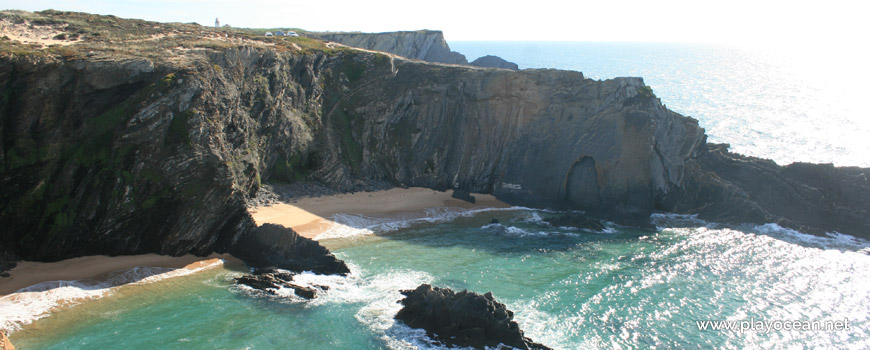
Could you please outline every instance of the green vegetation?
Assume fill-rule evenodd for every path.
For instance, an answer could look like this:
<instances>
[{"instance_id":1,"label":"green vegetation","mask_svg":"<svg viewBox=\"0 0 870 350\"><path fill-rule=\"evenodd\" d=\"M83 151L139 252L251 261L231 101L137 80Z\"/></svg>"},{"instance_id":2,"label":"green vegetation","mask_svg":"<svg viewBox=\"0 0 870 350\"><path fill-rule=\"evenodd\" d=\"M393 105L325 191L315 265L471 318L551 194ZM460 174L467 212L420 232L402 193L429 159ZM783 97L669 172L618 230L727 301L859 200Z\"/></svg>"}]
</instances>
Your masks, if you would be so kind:
<instances>
[{"instance_id":1,"label":"green vegetation","mask_svg":"<svg viewBox=\"0 0 870 350\"><path fill-rule=\"evenodd\" d=\"M646 85L642 87L638 89L638 95L642 97L647 99L655 97L652 88Z\"/></svg>"},{"instance_id":2,"label":"green vegetation","mask_svg":"<svg viewBox=\"0 0 870 350\"><path fill-rule=\"evenodd\" d=\"M332 55L338 52L350 50L344 47L328 48L323 41L304 36L306 31L299 29L292 29L303 36L295 37L265 37L264 32L269 31L275 32L281 29L216 28L190 23L163 23L82 13L50 10L38 12L10 10L0 12L0 20L5 20L17 25L39 27L53 31L49 37L64 45L51 45L47 47L37 44L25 44L5 38L0 39L0 54L52 56L67 60L78 59L97 53L137 55L156 59L165 58L168 52L181 49L224 50L228 48L243 46L258 46L269 47L279 52L299 52L304 54L322 52Z\"/></svg>"},{"instance_id":3,"label":"green vegetation","mask_svg":"<svg viewBox=\"0 0 870 350\"><path fill-rule=\"evenodd\" d=\"M627 99L623 102L623 106L639 105L647 103L656 98L650 86L644 86L637 89L637 94L632 97Z\"/></svg>"},{"instance_id":4,"label":"green vegetation","mask_svg":"<svg viewBox=\"0 0 870 350\"><path fill-rule=\"evenodd\" d=\"M162 79L161 80L162 85L165 87L170 87L175 78L175 73L169 73Z\"/></svg>"},{"instance_id":5,"label":"green vegetation","mask_svg":"<svg viewBox=\"0 0 870 350\"><path fill-rule=\"evenodd\" d=\"M354 83L358 81L365 73L365 68L364 64L355 61L353 55L350 55L342 60L338 68L347 78L350 83Z\"/></svg>"},{"instance_id":6,"label":"green vegetation","mask_svg":"<svg viewBox=\"0 0 870 350\"><path fill-rule=\"evenodd\" d=\"M310 159L311 157L300 152L295 152L289 157L285 157L278 160L271 171L270 180L274 181L291 182L305 180L310 173Z\"/></svg>"},{"instance_id":7,"label":"green vegetation","mask_svg":"<svg viewBox=\"0 0 870 350\"><path fill-rule=\"evenodd\" d=\"M190 118L196 115L196 112L192 110L188 110L183 112L175 114L170 124L166 137L166 144L179 144L190 145L191 141L189 135L190 130L189 127L189 122Z\"/></svg>"}]
</instances>

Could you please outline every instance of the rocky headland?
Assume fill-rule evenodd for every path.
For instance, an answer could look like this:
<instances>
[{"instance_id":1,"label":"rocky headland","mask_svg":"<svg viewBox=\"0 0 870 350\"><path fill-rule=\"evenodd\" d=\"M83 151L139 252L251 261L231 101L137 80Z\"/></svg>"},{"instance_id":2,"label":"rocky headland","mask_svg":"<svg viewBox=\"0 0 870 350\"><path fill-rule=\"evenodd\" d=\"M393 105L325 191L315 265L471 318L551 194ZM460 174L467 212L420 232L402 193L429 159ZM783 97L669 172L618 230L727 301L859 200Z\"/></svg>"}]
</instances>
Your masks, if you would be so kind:
<instances>
[{"instance_id":1,"label":"rocky headland","mask_svg":"<svg viewBox=\"0 0 870 350\"><path fill-rule=\"evenodd\" d=\"M774 223L812 233L837 232L870 238L870 183L865 176L870 169L798 163L785 166L728 152L725 145L708 144L698 121L666 109L641 78L587 79L579 72L554 70L506 70L430 63L345 47L336 47L311 38L265 37L251 30L206 28L191 24L167 24L76 13L7 11L0 14L3 27L51 33L55 45L0 40L0 220L2 249L26 260L53 261L84 255L167 254L229 252L252 264L299 270L297 254L318 244L271 228L257 229L246 207L265 182L286 183L312 180L339 192L365 189L372 183L491 194L510 204L576 210L623 224L647 226L652 212L696 213L703 219L728 223ZM255 261L263 255L275 260Z\"/></svg>"},{"instance_id":2,"label":"rocky headland","mask_svg":"<svg viewBox=\"0 0 870 350\"><path fill-rule=\"evenodd\" d=\"M350 32L310 32L305 35L323 40L340 43L348 46L389 53L412 59L421 60L429 62L492 68L497 68L517 70L519 66L512 62L507 61L497 56L489 55L481 57L469 63L465 55L451 50L441 31L433 30L420 30L418 31L407 31L376 33Z\"/></svg>"}]
</instances>

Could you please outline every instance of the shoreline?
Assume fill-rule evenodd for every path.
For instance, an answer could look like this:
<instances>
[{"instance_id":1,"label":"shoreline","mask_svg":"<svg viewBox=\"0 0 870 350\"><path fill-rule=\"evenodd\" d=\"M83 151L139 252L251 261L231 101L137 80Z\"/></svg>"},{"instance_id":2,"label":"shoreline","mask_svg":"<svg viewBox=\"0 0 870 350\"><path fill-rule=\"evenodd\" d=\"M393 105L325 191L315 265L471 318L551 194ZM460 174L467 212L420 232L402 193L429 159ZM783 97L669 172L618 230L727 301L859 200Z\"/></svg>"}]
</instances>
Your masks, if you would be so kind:
<instances>
[{"instance_id":1,"label":"shoreline","mask_svg":"<svg viewBox=\"0 0 870 350\"><path fill-rule=\"evenodd\" d=\"M69 309L112 294L119 288L154 283L236 263L241 261L228 254L214 254L204 257L189 255L175 257L152 254L129 256L89 256L48 263L24 261L9 273L18 279L4 278L0 282L4 294L0 294L0 331L4 331L8 334L23 330L38 320Z\"/></svg>"},{"instance_id":2,"label":"shoreline","mask_svg":"<svg viewBox=\"0 0 870 350\"><path fill-rule=\"evenodd\" d=\"M149 254L110 257L101 255L78 257L55 262L20 261L16 267L9 271L10 277L0 277L0 312L6 303L7 312L16 312L8 307L33 299L45 298L54 300L53 305L44 305L36 315L17 315L23 319L6 321L6 330L12 332L38 319L105 295L113 288L134 284L140 281L153 282L222 265L240 261L231 255L214 253L205 257L198 257L190 254L178 257ZM279 224L293 229L304 237L315 239L330 230L347 226L334 220L336 215L357 215L375 219L396 220L428 219L445 209L467 210L512 207L490 195L474 194L476 204L452 198L453 191L442 192L424 188L410 188L398 188L369 192L347 193L294 199L291 203L285 202L248 209L258 226L268 223ZM53 296L54 289L78 285L102 285L95 295ZM143 267L169 269L156 272L147 271L140 275L138 269ZM153 276L162 276L152 281ZM49 284L56 281L56 286Z\"/></svg>"},{"instance_id":3,"label":"shoreline","mask_svg":"<svg viewBox=\"0 0 870 350\"><path fill-rule=\"evenodd\" d=\"M258 226L268 223L281 225L292 229L302 236L316 240L320 236L339 224L332 219L337 214L358 215L381 219L416 219L428 217L426 210L440 208L474 209L491 208L508 208L512 206L496 199L493 195L472 194L475 198L475 204L451 197L454 191L448 190L443 192L419 187L399 188L369 192L360 192L302 198L295 200L291 203L283 202L266 206L253 207L248 209Z\"/></svg>"},{"instance_id":4,"label":"shoreline","mask_svg":"<svg viewBox=\"0 0 870 350\"><path fill-rule=\"evenodd\" d=\"M21 289L47 282L58 281L78 281L85 280L102 281L107 279L112 274L133 269L137 267L148 267L192 270L214 262L218 259L233 261L238 259L228 254L213 254L203 257L196 256L189 254L178 257L153 254L148 254L110 257L102 255L78 257L54 262L42 262L20 261L16 267L9 271L10 277L0 278L0 297L4 297L18 293Z\"/></svg>"}]
</instances>

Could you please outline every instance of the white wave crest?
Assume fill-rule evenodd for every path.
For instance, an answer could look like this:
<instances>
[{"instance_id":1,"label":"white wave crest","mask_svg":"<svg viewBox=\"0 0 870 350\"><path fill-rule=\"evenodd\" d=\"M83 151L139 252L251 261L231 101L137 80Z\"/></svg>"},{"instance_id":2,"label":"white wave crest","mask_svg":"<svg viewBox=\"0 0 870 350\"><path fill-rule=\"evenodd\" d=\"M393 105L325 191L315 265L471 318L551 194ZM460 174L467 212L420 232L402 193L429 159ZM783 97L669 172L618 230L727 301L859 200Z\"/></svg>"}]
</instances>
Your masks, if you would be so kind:
<instances>
[{"instance_id":1,"label":"white wave crest","mask_svg":"<svg viewBox=\"0 0 870 350\"><path fill-rule=\"evenodd\" d=\"M181 268L177 269L139 266L128 270L113 274L104 281L83 280L73 281L54 281L44 282L21 289L12 294L0 297L0 328L10 333L19 330L24 326L47 316L56 309L72 307L86 301L111 295L114 289L123 285L138 285L152 283L175 277L183 276L223 265L223 260L218 259L216 262L192 269Z\"/></svg>"},{"instance_id":2,"label":"white wave crest","mask_svg":"<svg viewBox=\"0 0 870 350\"><path fill-rule=\"evenodd\" d=\"M767 223L767 224L751 226L748 231L755 232L763 234L795 243L814 246L824 249L844 249L864 251L870 250L870 241L857 237L836 232L822 235L814 235L808 234L792 229L783 227L775 223Z\"/></svg>"},{"instance_id":3,"label":"white wave crest","mask_svg":"<svg viewBox=\"0 0 870 350\"><path fill-rule=\"evenodd\" d=\"M423 216L404 216L388 218L383 218L354 214L335 214L329 219L334 223L331 227L313 239L318 240L353 237L357 236L391 232L419 224L448 222L463 217L470 217L483 212L527 210L533 209L522 207L498 208L482 208L468 209L448 207L439 207L437 208L428 208L423 211Z\"/></svg>"}]
</instances>

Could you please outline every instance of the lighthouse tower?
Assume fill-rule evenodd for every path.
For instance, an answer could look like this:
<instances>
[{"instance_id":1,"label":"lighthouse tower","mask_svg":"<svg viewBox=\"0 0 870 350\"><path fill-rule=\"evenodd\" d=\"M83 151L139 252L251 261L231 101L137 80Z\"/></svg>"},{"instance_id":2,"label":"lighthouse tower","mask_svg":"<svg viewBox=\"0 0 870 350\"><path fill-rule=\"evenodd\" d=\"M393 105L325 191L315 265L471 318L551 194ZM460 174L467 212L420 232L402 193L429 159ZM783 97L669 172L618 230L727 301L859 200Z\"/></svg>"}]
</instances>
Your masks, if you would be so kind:
<instances>
[{"instance_id":1,"label":"lighthouse tower","mask_svg":"<svg viewBox=\"0 0 870 350\"><path fill-rule=\"evenodd\" d=\"M220 23L218 19L219 18L216 18L215 23L215 28L220 28Z\"/></svg>"}]
</instances>

